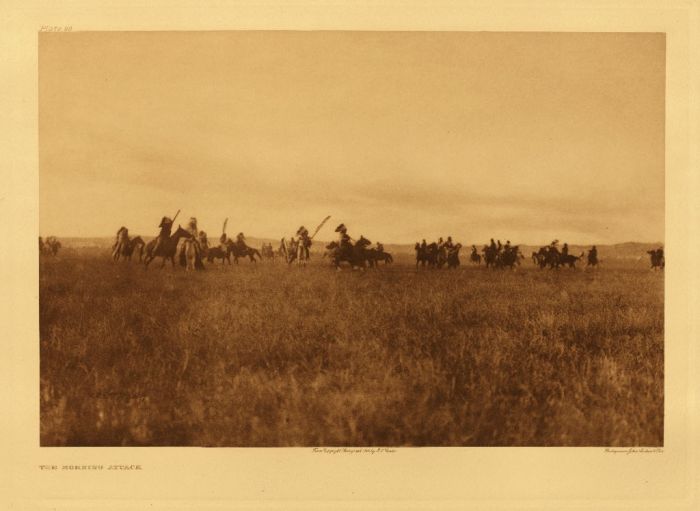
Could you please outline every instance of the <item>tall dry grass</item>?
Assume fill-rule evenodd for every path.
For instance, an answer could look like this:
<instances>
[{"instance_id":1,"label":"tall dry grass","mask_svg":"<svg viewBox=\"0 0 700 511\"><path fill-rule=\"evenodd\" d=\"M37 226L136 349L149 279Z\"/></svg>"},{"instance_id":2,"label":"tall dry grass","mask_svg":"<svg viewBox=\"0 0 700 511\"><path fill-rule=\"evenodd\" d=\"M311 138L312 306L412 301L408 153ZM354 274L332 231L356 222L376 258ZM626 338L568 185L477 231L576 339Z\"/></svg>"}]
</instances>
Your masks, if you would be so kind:
<instances>
[{"instance_id":1,"label":"tall dry grass","mask_svg":"<svg viewBox=\"0 0 700 511\"><path fill-rule=\"evenodd\" d=\"M527 265L515 272L463 267L456 271L415 271L408 256L378 271L336 272L318 262L305 269L272 264L209 267L204 273L151 269L146 273L138 264L113 264L105 253L67 250L58 257L40 260L41 445L307 446L312 445L459 446L658 446L663 444L663 275L630 264L610 265L598 271L540 271Z\"/></svg>"}]
</instances>

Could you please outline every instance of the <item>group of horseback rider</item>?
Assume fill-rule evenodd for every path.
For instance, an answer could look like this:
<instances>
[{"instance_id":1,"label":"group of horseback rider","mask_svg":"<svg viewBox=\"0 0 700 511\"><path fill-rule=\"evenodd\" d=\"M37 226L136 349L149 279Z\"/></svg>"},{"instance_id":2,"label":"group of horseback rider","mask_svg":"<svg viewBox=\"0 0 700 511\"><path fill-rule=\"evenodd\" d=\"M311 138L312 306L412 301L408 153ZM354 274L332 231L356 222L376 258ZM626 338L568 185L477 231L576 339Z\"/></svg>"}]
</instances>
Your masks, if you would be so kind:
<instances>
[{"instance_id":1,"label":"group of horseback rider","mask_svg":"<svg viewBox=\"0 0 700 511\"><path fill-rule=\"evenodd\" d=\"M339 253L344 255L349 253L353 251L354 246L353 242L353 238L348 235L347 231L347 227L342 223L336 227L335 232L338 233L338 249ZM374 249L379 253L384 253L384 247L381 242L377 241Z\"/></svg>"},{"instance_id":2,"label":"group of horseback rider","mask_svg":"<svg viewBox=\"0 0 700 511\"><path fill-rule=\"evenodd\" d=\"M451 236L447 236L446 242L441 236L435 244L438 250L442 250L444 248L448 253L455 248L455 244L454 244ZM428 249L429 245L424 238L418 247L424 251Z\"/></svg>"},{"instance_id":3,"label":"group of horseback rider","mask_svg":"<svg viewBox=\"0 0 700 511\"><path fill-rule=\"evenodd\" d=\"M665 260L664 249L661 247L657 248L659 249L647 251L650 256L651 262L651 269L665 269Z\"/></svg>"},{"instance_id":4,"label":"group of horseback rider","mask_svg":"<svg viewBox=\"0 0 700 511\"><path fill-rule=\"evenodd\" d=\"M455 268L460 265L459 256L459 252L462 246L460 243L454 243L451 236L448 236L446 241L440 236L437 242L427 243L424 238L420 243L416 243L414 247L416 254L416 265L441 268L446 264L448 268Z\"/></svg>"},{"instance_id":5,"label":"group of horseback rider","mask_svg":"<svg viewBox=\"0 0 700 511\"><path fill-rule=\"evenodd\" d=\"M309 231L302 225L297 229L295 233L288 241L284 238L281 239L279 251L279 255L285 258L286 261L290 264L295 261L299 264L305 264L310 257L310 248L312 245L312 236L309 235Z\"/></svg>"},{"instance_id":6,"label":"group of horseback rider","mask_svg":"<svg viewBox=\"0 0 700 511\"><path fill-rule=\"evenodd\" d=\"M335 231L338 235L338 239L326 245L326 251L323 257L329 257L333 265L339 270L342 262L348 263L354 269L360 269L377 267L379 263L389 264L393 262L393 258L391 254L385 251L382 243L377 241L374 247L371 241L362 235L356 240L349 235L346 225L342 223L336 227Z\"/></svg>"},{"instance_id":7,"label":"group of horseback rider","mask_svg":"<svg viewBox=\"0 0 700 511\"><path fill-rule=\"evenodd\" d=\"M523 258L518 245L512 245L509 239L503 245L500 240L495 241L492 237L489 244L484 246L482 250L485 263L487 267L494 266L492 267L504 268L508 267L512 268L520 264L520 260ZM478 253L475 245L472 245L472 251L470 256L470 260L479 264L481 263L481 257Z\"/></svg>"},{"instance_id":8,"label":"group of horseback rider","mask_svg":"<svg viewBox=\"0 0 700 511\"><path fill-rule=\"evenodd\" d=\"M61 244L55 236L48 236L45 241L40 235L39 240L39 253L44 255L44 253L53 255L53 256L57 255L58 251L61 247Z\"/></svg>"},{"instance_id":9,"label":"group of horseback rider","mask_svg":"<svg viewBox=\"0 0 700 511\"><path fill-rule=\"evenodd\" d=\"M558 247L559 240L554 239L548 246L540 248L537 252L533 252L532 256L534 264L542 268L546 267L548 264L550 268L557 268L561 266L567 266L574 268L576 263L584 257L583 251L579 256L569 254L569 247L567 243L564 243L560 251ZM593 267L597 267L599 263L597 247L595 245L588 251L587 262L587 266Z\"/></svg>"},{"instance_id":10,"label":"group of horseback rider","mask_svg":"<svg viewBox=\"0 0 700 511\"><path fill-rule=\"evenodd\" d=\"M502 252L505 253L510 253L513 249L510 240L508 240L506 242L504 246L501 242L499 238L496 243L492 237L490 243L486 249L484 249L484 252L491 251L494 253L499 254ZM476 253L476 247L472 244L472 251Z\"/></svg>"},{"instance_id":11,"label":"group of horseback rider","mask_svg":"<svg viewBox=\"0 0 700 511\"><path fill-rule=\"evenodd\" d=\"M568 243L564 243L560 251L558 247L559 240L556 239L551 242L549 246L540 248L545 250L548 254L551 254L557 257L567 257L569 254L569 250ZM597 250L594 245L591 250L595 254L597 259Z\"/></svg>"},{"instance_id":12,"label":"group of horseback rider","mask_svg":"<svg viewBox=\"0 0 700 511\"><path fill-rule=\"evenodd\" d=\"M183 232L186 242L179 245L177 254L182 261L185 257L186 246L189 242L193 246L195 255L195 269L204 269L202 258L211 249L206 232L198 230L196 217L190 217L185 229L179 228L179 232ZM327 217L318 227L312 236L302 224L296 231L297 238L292 237L288 246L283 237L281 248L285 253L288 262L295 260L301 264L309 260L313 237L330 217ZM541 267L567 264L571 266L583 256L573 256L569 254L569 247L566 242L559 250L559 240L554 239L548 246L540 248L538 252L533 252L533 262ZM499 260L507 266L519 264L519 259L523 257L517 245L513 247L508 239L504 245L498 240L491 238L489 244L482 247L487 266L491 264L498 266ZM436 242L428 244L424 238L420 244L416 243L417 258L431 254L446 254L447 259L458 254L461 245L454 243L450 235L445 241L441 236ZM334 252L337 260L351 260L358 246L349 234L346 225L342 223L335 228L338 238ZM159 227L160 231L149 250L149 254L158 255L163 251L163 247L171 242L173 223L179 212L172 219L167 216L162 217ZM241 232L237 234L235 242L229 239L226 233L226 218L219 240L218 249L225 254L233 245L242 252L249 249L246 243L245 235ZM116 260L130 242L128 229L123 226L117 231L111 254ZM652 260L652 267L663 267L665 262L663 248L648 252ZM376 254L384 254L384 247L380 242L376 242L376 248L370 248L368 240L361 236L362 250L370 250ZM597 247L592 245L587 257L587 266L597 266L599 262ZM481 263L481 258L476 246L472 244L471 261ZM45 242L40 239L40 250L54 241L49 239Z\"/></svg>"},{"instance_id":13,"label":"group of horseback rider","mask_svg":"<svg viewBox=\"0 0 700 511\"><path fill-rule=\"evenodd\" d=\"M195 253L194 268L200 270L204 269L203 260L210 247L206 231L198 229L196 217L191 217L187 223L184 231L189 235L184 243L180 244L177 254L181 261L185 258L186 245L191 242ZM165 248L171 241L174 221L179 213L179 210L174 217L163 216L158 226L159 232L149 251L153 256L163 253ZM128 229L122 226L117 232L115 242L113 246L113 257L120 253L124 244L129 242ZM221 252L226 253L231 242L226 233L227 218L218 241ZM244 233L240 232L236 237L235 245L247 249Z\"/></svg>"},{"instance_id":14,"label":"group of horseback rider","mask_svg":"<svg viewBox=\"0 0 700 511\"><path fill-rule=\"evenodd\" d=\"M288 241L282 238L280 246L280 252L286 259L288 263L295 261L300 264L302 264L309 260L313 237L320 229L330 217L326 217L323 221L317 228L313 235L310 234L307 228L302 225L297 230L295 234ZM335 232L338 233L338 239L334 246L333 252L336 259L341 259L345 260L349 259L354 252L356 246L353 239L348 233L347 227L342 223L336 227ZM377 242L375 252L384 253L384 246L379 242Z\"/></svg>"}]
</instances>

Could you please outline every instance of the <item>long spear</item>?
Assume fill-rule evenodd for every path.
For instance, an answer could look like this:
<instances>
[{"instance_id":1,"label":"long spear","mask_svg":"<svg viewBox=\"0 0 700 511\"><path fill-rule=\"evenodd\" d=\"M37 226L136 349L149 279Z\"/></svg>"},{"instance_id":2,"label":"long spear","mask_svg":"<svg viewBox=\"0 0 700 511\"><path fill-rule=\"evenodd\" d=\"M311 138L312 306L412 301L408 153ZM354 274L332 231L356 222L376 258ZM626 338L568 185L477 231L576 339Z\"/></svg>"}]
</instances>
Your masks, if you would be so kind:
<instances>
[{"instance_id":1,"label":"long spear","mask_svg":"<svg viewBox=\"0 0 700 511\"><path fill-rule=\"evenodd\" d=\"M226 229L228 218L226 218L223 224L222 233L225 234L226 230Z\"/></svg>"},{"instance_id":2,"label":"long spear","mask_svg":"<svg viewBox=\"0 0 700 511\"><path fill-rule=\"evenodd\" d=\"M314 232L311 236L310 239L313 239L314 237L331 217L329 214L321 223L320 223Z\"/></svg>"},{"instance_id":3,"label":"long spear","mask_svg":"<svg viewBox=\"0 0 700 511\"><path fill-rule=\"evenodd\" d=\"M172 220L173 224L175 220L176 219L180 212L180 209L178 209L177 213L175 215Z\"/></svg>"}]
</instances>

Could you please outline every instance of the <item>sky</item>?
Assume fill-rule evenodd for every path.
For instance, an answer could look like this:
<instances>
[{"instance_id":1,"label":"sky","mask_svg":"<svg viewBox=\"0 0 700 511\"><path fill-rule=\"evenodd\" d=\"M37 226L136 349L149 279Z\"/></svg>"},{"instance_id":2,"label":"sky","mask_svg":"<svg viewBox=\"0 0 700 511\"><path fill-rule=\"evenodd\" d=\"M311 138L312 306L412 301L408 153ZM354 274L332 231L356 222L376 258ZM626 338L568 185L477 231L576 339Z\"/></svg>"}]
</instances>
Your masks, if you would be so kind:
<instances>
[{"instance_id":1,"label":"sky","mask_svg":"<svg viewBox=\"0 0 700 511\"><path fill-rule=\"evenodd\" d=\"M483 242L492 237L535 245L555 238L572 243L660 242L664 237L664 131L665 35L642 33L356 32L239 32L104 32L40 33L39 38L39 119L40 235L110 237L124 224L133 234L156 235L161 216L181 211L176 223L194 216L211 237L220 234L224 218L229 218L227 232L276 239L293 234L301 224L313 230L327 214L332 217L317 237L330 240L337 223L345 223L350 234L388 243L408 243L450 235L459 242Z\"/></svg>"}]
</instances>

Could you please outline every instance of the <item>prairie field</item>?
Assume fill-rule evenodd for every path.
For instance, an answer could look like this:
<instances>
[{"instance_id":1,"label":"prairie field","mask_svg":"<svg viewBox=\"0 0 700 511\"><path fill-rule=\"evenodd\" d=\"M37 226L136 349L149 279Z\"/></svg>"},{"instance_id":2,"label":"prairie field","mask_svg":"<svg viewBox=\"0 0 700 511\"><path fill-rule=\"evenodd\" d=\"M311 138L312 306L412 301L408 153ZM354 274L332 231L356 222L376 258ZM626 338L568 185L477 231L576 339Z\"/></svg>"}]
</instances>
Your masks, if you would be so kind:
<instances>
[{"instance_id":1,"label":"prairie field","mask_svg":"<svg viewBox=\"0 0 700 511\"><path fill-rule=\"evenodd\" d=\"M159 260L146 271L138 262L114 263L104 249L72 248L40 259L40 360L41 446L662 446L664 437L664 273L649 270L646 261L611 260L599 270L538 270L527 259L517 271L489 270L464 263L456 270L416 269L410 254L397 256L394 264L367 271L336 271L317 256L307 268L289 267L281 261L227 266L208 265L206 272L185 272L181 267L159 269Z\"/></svg>"}]
</instances>

